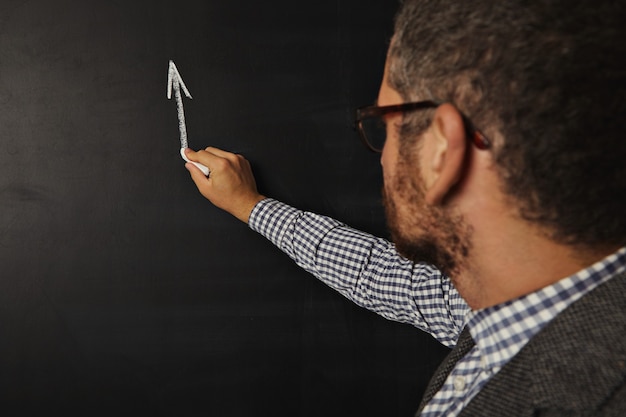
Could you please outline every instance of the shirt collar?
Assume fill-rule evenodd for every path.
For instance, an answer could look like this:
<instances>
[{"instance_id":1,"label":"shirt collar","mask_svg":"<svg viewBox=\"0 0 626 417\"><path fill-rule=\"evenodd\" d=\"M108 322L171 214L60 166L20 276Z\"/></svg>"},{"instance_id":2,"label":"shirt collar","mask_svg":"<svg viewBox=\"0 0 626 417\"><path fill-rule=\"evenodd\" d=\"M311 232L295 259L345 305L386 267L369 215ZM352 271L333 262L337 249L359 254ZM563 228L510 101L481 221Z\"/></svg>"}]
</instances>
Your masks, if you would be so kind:
<instances>
[{"instance_id":1,"label":"shirt collar","mask_svg":"<svg viewBox=\"0 0 626 417\"><path fill-rule=\"evenodd\" d=\"M481 355L481 362L486 369L496 372L522 349L526 343L556 316L574 302L614 276L626 270L626 246L593 265L540 290L510 301L480 310L469 312L467 325Z\"/></svg>"}]
</instances>

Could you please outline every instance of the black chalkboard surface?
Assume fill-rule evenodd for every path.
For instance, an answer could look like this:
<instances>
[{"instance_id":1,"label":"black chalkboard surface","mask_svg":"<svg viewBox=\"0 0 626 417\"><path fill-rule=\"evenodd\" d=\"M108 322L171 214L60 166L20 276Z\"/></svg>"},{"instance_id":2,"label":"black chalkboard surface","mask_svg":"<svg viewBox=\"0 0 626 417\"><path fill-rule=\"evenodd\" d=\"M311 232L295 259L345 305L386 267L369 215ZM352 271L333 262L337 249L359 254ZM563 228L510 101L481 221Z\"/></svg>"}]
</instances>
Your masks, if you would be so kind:
<instances>
[{"instance_id":1,"label":"black chalkboard surface","mask_svg":"<svg viewBox=\"0 0 626 417\"><path fill-rule=\"evenodd\" d=\"M416 409L425 385L445 351L434 340L409 326L390 322L355 306L301 270L269 242L200 197L180 159L176 103L166 98L168 61L173 59L194 99L184 101L190 147L216 146L244 154L252 163L261 191L298 207L326 214L371 233L386 234L380 202L381 173L378 158L363 148L351 128L353 107L375 100L396 3L385 0L250 1L148 0L1 0L0 13L0 414L4 416L56 415L115 416L409 416Z\"/></svg>"}]
</instances>

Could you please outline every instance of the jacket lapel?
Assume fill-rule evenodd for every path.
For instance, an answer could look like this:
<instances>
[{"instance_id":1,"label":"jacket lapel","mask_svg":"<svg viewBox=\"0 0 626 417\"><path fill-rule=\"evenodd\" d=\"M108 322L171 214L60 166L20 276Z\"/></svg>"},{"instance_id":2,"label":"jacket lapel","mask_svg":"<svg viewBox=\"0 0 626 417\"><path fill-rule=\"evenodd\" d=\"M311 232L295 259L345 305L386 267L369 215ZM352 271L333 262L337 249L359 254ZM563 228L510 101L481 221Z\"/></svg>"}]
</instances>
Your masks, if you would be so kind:
<instances>
[{"instance_id":1,"label":"jacket lapel","mask_svg":"<svg viewBox=\"0 0 626 417\"><path fill-rule=\"evenodd\" d=\"M441 364L430 381L427 387L416 416L419 416L426 405L441 388L450 373L458 361L470 351L475 344L467 327L465 327L461 333L455 347L448 355Z\"/></svg>"}]
</instances>

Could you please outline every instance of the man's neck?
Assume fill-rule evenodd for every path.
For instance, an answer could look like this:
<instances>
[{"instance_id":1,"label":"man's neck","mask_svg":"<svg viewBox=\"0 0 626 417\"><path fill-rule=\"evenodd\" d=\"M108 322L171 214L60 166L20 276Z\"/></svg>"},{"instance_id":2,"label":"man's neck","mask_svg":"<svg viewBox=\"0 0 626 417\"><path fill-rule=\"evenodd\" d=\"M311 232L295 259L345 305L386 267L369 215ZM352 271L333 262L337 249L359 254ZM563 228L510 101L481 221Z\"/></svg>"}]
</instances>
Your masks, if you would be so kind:
<instances>
[{"instance_id":1,"label":"man's neck","mask_svg":"<svg viewBox=\"0 0 626 417\"><path fill-rule=\"evenodd\" d=\"M601 260L619 248L612 247L595 250L578 249L555 242L537 228L518 218L502 215L495 221L491 216L489 225L481 228L476 227L470 259L460 281L468 281L459 285L459 291L473 310L484 308L505 302L533 292L550 285L579 271ZM508 232L501 233L502 229Z\"/></svg>"}]
</instances>

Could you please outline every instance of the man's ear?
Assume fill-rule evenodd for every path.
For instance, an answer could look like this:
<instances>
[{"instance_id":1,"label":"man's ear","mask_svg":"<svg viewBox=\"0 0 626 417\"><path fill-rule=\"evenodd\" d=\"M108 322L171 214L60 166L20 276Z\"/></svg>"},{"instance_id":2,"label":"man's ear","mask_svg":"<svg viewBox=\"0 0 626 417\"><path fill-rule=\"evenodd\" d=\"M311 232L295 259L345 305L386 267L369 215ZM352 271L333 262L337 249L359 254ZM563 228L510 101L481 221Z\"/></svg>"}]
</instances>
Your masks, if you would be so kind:
<instances>
[{"instance_id":1,"label":"man's ear","mask_svg":"<svg viewBox=\"0 0 626 417\"><path fill-rule=\"evenodd\" d=\"M437 108L431 125L431 134L429 138L432 142L428 152L423 157L424 169L429 171L427 177L431 180L427 181L425 198L427 203L433 205L441 204L445 198L460 178L462 174L467 146L466 132L462 117L458 110L452 104L446 103Z\"/></svg>"}]
</instances>

